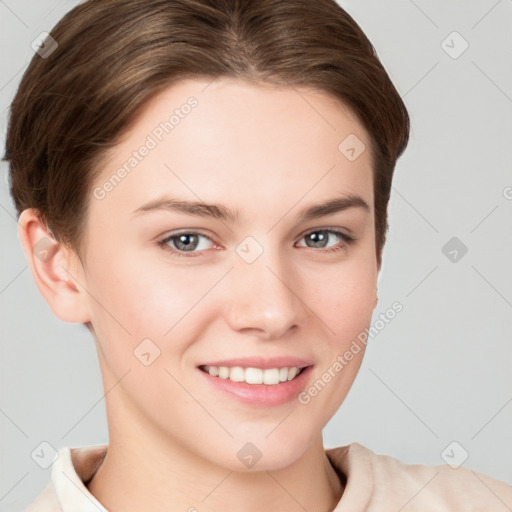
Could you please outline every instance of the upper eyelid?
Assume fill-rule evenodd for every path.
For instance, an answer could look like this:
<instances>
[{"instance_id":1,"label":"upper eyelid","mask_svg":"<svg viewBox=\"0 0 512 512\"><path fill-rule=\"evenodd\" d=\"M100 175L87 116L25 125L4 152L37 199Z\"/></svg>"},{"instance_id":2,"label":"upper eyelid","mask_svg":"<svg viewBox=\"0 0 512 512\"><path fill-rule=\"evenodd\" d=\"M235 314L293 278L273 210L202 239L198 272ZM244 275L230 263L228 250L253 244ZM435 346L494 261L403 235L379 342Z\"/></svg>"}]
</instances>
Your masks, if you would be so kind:
<instances>
[{"instance_id":1,"label":"upper eyelid","mask_svg":"<svg viewBox=\"0 0 512 512\"><path fill-rule=\"evenodd\" d=\"M313 228L309 229L302 233L301 237L302 236L318 231L329 231L338 232L342 234L346 234L350 236L351 235L351 231L346 228L337 227L333 226L323 226L325 227Z\"/></svg>"}]
</instances>

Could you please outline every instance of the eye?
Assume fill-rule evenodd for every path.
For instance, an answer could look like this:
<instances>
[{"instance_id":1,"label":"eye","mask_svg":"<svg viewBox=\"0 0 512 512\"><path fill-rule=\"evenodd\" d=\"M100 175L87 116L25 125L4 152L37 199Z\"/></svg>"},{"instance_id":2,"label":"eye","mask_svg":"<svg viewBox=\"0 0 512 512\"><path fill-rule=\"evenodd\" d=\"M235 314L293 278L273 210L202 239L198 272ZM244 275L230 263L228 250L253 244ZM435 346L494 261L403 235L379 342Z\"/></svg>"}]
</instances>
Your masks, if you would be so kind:
<instances>
[{"instance_id":1,"label":"eye","mask_svg":"<svg viewBox=\"0 0 512 512\"><path fill-rule=\"evenodd\" d=\"M208 249L208 242L214 243L208 236L194 231L187 231L189 232L174 233L157 242L157 244L166 250L179 257L193 257L200 256L202 251ZM356 238L347 234L340 230L329 228L312 230L300 237L307 240L314 245L306 245L312 249L318 249L318 252L327 253L331 253L347 249L347 246L355 242ZM341 240L343 243L339 243L333 247L322 250L332 238ZM201 240L207 241L202 243Z\"/></svg>"},{"instance_id":2,"label":"eye","mask_svg":"<svg viewBox=\"0 0 512 512\"><path fill-rule=\"evenodd\" d=\"M170 251L174 254L178 256L192 257L198 255L194 253L209 248L204 246L209 244L200 243L202 238L213 243L211 239L205 235L195 232L181 232L183 233L173 234L159 241L158 245L163 247ZM187 253L191 253L193 254L185 254Z\"/></svg>"},{"instance_id":3,"label":"eye","mask_svg":"<svg viewBox=\"0 0 512 512\"><path fill-rule=\"evenodd\" d=\"M341 239L344 243L333 247L329 249L320 251L329 253L347 249L347 246L356 241L355 237L351 236L340 230L329 228L317 229L307 232L302 238L310 241L313 245L307 247L314 248L321 248L328 247L328 241L332 238L337 239L335 238Z\"/></svg>"}]
</instances>

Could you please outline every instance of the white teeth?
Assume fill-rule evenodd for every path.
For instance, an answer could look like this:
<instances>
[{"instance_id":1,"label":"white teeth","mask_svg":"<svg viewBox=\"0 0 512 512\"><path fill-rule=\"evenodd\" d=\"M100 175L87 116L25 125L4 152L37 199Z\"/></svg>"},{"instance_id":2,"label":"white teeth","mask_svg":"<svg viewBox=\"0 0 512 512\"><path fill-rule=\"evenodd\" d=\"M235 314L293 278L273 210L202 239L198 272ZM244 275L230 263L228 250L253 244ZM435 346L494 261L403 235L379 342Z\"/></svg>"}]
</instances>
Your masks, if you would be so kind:
<instances>
[{"instance_id":1,"label":"white teeth","mask_svg":"<svg viewBox=\"0 0 512 512\"><path fill-rule=\"evenodd\" d=\"M290 380L294 378L297 374L298 372L298 368L294 367L293 367L289 369L288 376L288 380Z\"/></svg>"},{"instance_id":2,"label":"white teeth","mask_svg":"<svg viewBox=\"0 0 512 512\"><path fill-rule=\"evenodd\" d=\"M229 379L235 382L241 382L245 379L245 375L244 370L242 367L232 367L229 372Z\"/></svg>"},{"instance_id":3,"label":"white teeth","mask_svg":"<svg viewBox=\"0 0 512 512\"><path fill-rule=\"evenodd\" d=\"M225 367L218 367L220 368L216 368L218 372L218 377L222 378L220 379L225 379L229 378L229 368ZM214 366L213 368L215 368Z\"/></svg>"},{"instance_id":4,"label":"white teeth","mask_svg":"<svg viewBox=\"0 0 512 512\"><path fill-rule=\"evenodd\" d=\"M274 385L279 383L279 369L275 368L273 369L265 369L263 373L263 383L269 385Z\"/></svg>"},{"instance_id":5,"label":"white teeth","mask_svg":"<svg viewBox=\"0 0 512 512\"><path fill-rule=\"evenodd\" d=\"M267 369L263 369L251 367L247 368L240 367L208 366L204 366L205 371L212 376L230 380L236 382L245 382L249 384L255 384L276 385L282 382L290 381L298 375L300 368L296 367L288 367Z\"/></svg>"},{"instance_id":6,"label":"white teeth","mask_svg":"<svg viewBox=\"0 0 512 512\"><path fill-rule=\"evenodd\" d=\"M263 370L262 370L258 368L247 368L245 371L245 382L249 383L250 384L262 384L263 382Z\"/></svg>"}]
</instances>

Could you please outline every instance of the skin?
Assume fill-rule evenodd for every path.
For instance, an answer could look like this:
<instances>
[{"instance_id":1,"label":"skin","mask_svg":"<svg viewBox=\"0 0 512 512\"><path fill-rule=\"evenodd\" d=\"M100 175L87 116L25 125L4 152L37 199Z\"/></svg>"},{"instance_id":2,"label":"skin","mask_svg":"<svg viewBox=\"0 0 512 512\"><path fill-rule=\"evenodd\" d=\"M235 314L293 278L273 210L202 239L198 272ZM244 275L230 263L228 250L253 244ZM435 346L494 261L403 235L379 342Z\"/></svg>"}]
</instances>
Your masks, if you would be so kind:
<instances>
[{"instance_id":1,"label":"skin","mask_svg":"<svg viewBox=\"0 0 512 512\"><path fill-rule=\"evenodd\" d=\"M56 315L65 322L92 323L103 381L109 430L109 452L88 488L107 509L124 511L221 510L270 511L331 511L342 497L343 485L324 453L321 430L343 402L358 372L364 349L306 406L295 399L283 405L263 408L244 404L211 386L198 371L197 365L227 357L296 355L314 363L306 388L316 381L369 325L376 303L376 285L379 268L376 257L371 156L368 149L351 162L337 149L340 142L353 132L369 148L369 137L355 117L337 101L320 91L250 83L232 79L203 80L187 79L159 93L144 108L119 145L109 152L95 186L101 186L144 142L153 129L193 94L199 103L103 200L91 196L86 229L87 249L82 264L71 249L58 245L46 262L33 257L32 248L43 236L51 237L32 209L22 212L18 230L37 286ZM132 217L132 211L165 193L179 199L221 204L239 211L237 222L195 216L163 210ZM369 210L355 207L301 223L296 217L303 208L348 194L358 195L368 203ZM192 258L174 256L168 248L178 249L175 241L159 247L157 241L184 229L204 234ZM334 234L322 246L315 246L305 232L337 227L358 238L351 246ZM264 251L251 265L236 253L236 248L248 235L255 238ZM160 349L160 355L147 367L134 357L133 350L147 337ZM244 466L235 454L250 440L263 455L251 469ZM321 252L334 247L344 247L335 253Z\"/></svg>"}]
</instances>

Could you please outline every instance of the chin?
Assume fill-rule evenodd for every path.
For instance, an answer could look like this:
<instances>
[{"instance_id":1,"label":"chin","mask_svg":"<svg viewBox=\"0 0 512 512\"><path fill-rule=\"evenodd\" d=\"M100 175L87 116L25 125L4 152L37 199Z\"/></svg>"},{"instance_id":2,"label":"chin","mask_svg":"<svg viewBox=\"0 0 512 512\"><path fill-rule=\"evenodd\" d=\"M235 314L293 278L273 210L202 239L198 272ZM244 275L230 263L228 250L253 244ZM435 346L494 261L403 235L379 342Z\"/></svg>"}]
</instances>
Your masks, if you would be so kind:
<instances>
[{"instance_id":1,"label":"chin","mask_svg":"<svg viewBox=\"0 0 512 512\"><path fill-rule=\"evenodd\" d=\"M223 465L233 471L244 472L267 471L276 471L290 466L302 456L312 444L314 436L303 434L296 437L292 437L286 432L279 433L279 427L277 423L274 427L275 431L266 429L264 434L249 436L244 436L243 440L238 437L230 442L230 447L229 452L234 453L235 457L231 457L224 461ZM321 432L317 435L321 438Z\"/></svg>"}]
</instances>

